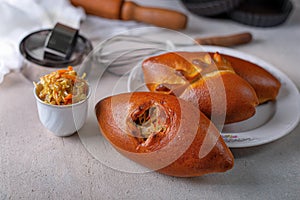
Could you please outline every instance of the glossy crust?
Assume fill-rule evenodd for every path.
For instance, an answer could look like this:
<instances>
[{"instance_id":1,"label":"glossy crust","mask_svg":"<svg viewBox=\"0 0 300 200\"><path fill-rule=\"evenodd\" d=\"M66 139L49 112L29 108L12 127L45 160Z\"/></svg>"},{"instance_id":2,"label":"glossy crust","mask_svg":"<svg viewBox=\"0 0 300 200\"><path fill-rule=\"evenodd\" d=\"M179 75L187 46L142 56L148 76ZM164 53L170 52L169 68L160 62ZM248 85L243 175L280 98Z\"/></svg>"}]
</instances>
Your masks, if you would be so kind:
<instances>
[{"instance_id":1,"label":"glossy crust","mask_svg":"<svg viewBox=\"0 0 300 200\"><path fill-rule=\"evenodd\" d=\"M182 177L188 177L199 176L210 173L220 172L224 172L232 168L234 164L234 159L232 154L221 137L219 132L210 120L194 106L188 102L171 95L149 92L138 92L132 93L121 94L106 98L97 103L95 110L101 132L114 147L123 155L150 169L154 170L167 175Z\"/></svg>"},{"instance_id":2,"label":"glossy crust","mask_svg":"<svg viewBox=\"0 0 300 200\"><path fill-rule=\"evenodd\" d=\"M207 116L214 121L215 124L223 124L225 119L226 124L240 121L245 120L253 116L256 112L257 98L254 94L254 90L250 87L248 83L234 73L220 72L220 74L214 76L209 78L205 78L191 84L179 97L191 102L195 101L195 97L197 96L195 104L198 104L201 111ZM221 94L225 91L224 95Z\"/></svg>"},{"instance_id":3,"label":"glossy crust","mask_svg":"<svg viewBox=\"0 0 300 200\"><path fill-rule=\"evenodd\" d=\"M142 65L145 82L150 91L176 95L181 98L193 102L195 106L199 106L200 110L216 124L231 123L242 121L252 117L255 113L255 109L259 102L254 89L248 82L236 74L230 63L217 53L212 55L202 52L172 52L152 57L144 61Z\"/></svg>"},{"instance_id":4,"label":"glossy crust","mask_svg":"<svg viewBox=\"0 0 300 200\"><path fill-rule=\"evenodd\" d=\"M236 73L244 79L254 88L260 103L261 104L265 102L270 101L276 100L276 98L279 92L281 85L280 81L270 73L261 67L255 64L241 59L226 55L222 55L224 58L230 62L232 67Z\"/></svg>"}]
</instances>

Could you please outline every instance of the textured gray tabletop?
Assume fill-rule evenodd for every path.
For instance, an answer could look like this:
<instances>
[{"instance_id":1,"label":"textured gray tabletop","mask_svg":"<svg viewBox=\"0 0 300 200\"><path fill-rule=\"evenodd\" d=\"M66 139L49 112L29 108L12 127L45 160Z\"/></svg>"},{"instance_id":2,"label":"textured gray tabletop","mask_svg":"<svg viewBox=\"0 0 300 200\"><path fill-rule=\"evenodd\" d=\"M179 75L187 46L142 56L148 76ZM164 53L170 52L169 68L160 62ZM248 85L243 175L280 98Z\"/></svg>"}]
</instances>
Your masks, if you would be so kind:
<instances>
[{"instance_id":1,"label":"textured gray tabletop","mask_svg":"<svg viewBox=\"0 0 300 200\"><path fill-rule=\"evenodd\" d=\"M78 134L64 138L55 137L40 124L38 117L35 100L32 94L33 87L32 83L24 78L20 73L15 72L5 76L4 82L0 84L0 199L156 199L300 199L300 129L299 125L287 135L273 142L255 147L232 149L235 159L235 167L226 173L212 174L196 178L176 178L163 175L154 172L136 173L131 173L115 169L91 154L84 145ZM231 21L202 18L191 15L188 28L182 32L191 36L196 36L228 34L236 32L249 31L253 33L254 40L251 44L235 47L235 49L254 55L271 63L287 75L299 88L300 82L299 58L300 54L300 1L294 1L295 5L293 13L287 22L281 26L270 28L258 28L242 25ZM92 38L92 31L101 27L95 17L89 17L82 23L82 34ZM184 10L178 2L174 3L170 0L164 0L162 6ZM102 78L109 83L110 74ZM100 38L93 38L94 45L98 43ZM156 0L150 3L155 6ZM138 2L147 4L144 0ZM101 91L107 94L111 91ZM293 112L300 112L298 109Z\"/></svg>"}]
</instances>

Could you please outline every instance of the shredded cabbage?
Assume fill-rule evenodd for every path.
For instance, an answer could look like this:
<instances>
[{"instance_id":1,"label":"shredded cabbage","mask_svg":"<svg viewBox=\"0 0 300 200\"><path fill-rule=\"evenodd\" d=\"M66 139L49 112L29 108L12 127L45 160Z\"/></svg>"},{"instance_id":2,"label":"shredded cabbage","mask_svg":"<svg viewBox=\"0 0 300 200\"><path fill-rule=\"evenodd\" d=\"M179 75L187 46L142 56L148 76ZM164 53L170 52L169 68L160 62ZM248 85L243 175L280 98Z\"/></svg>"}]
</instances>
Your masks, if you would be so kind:
<instances>
[{"instance_id":1,"label":"shredded cabbage","mask_svg":"<svg viewBox=\"0 0 300 200\"><path fill-rule=\"evenodd\" d=\"M77 76L77 74L70 65L67 69L62 69L55 71L40 78L40 82L34 84L36 88L36 94L43 102L54 105L64 105L73 104L83 100L87 98L88 91L88 87L87 82L83 79L85 78L85 74L81 77Z\"/></svg>"}]
</instances>

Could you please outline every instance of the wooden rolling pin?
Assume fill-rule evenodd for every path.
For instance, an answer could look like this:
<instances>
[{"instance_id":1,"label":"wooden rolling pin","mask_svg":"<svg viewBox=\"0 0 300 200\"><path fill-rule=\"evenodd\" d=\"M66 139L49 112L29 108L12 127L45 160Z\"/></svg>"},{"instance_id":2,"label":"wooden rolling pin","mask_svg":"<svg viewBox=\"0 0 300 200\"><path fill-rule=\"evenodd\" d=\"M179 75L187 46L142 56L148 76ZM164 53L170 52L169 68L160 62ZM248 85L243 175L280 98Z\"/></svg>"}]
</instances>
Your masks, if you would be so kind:
<instances>
[{"instance_id":1,"label":"wooden rolling pin","mask_svg":"<svg viewBox=\"0 0 300 200\"><path fill-rule=\"evenodd\" d=\"M86 13L102 17L111 19L132 20L150 24L161 27L177 30L185 28L187 23L187 17L185 14L175 11L166 9L151 7L144 7L132 2L121 0L71 0L71 3L75 6L79 6L83 8L86 12Z\"/></svg>"}]
</instances>

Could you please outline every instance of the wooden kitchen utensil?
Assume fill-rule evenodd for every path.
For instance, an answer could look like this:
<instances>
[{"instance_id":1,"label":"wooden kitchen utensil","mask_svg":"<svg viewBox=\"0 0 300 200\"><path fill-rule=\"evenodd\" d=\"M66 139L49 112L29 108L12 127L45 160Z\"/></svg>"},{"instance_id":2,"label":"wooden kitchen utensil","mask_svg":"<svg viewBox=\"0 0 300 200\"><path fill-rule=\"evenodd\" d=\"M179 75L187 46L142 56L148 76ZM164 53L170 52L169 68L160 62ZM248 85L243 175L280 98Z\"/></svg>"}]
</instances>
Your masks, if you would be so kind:
<instances>
[{"instance_id":1,"label":"wooden kitchen utensil","mask_svg":"<svg viewBox=\"0 0 300 200\"><path fill-rule=\"evenodd\" d=\"M245 32L236 34L231 35L221 36L216 36L201 38L195 38L196 43L197 43L200 45L210 45L223 46L227 47L232 46L249 43L252 39L252 34L248 32Z\"/></svg>"},{"instance_id":2,"label":"wooden kitchen utensil","mask_svg":"<svg viewBox=\"0 0 300 200\"><path fill-rule=\"evenodd\" d=\"M181 12L165 9L153 7L147 7L141 6L135 3L122 0L71 0L71 3L75 6L79 6L85 9L85 11L89 14L111 19L133 20L150 24L161 27L177 30L185 28L187 23L187 16Z\"/></svg>"}]
</instances>

